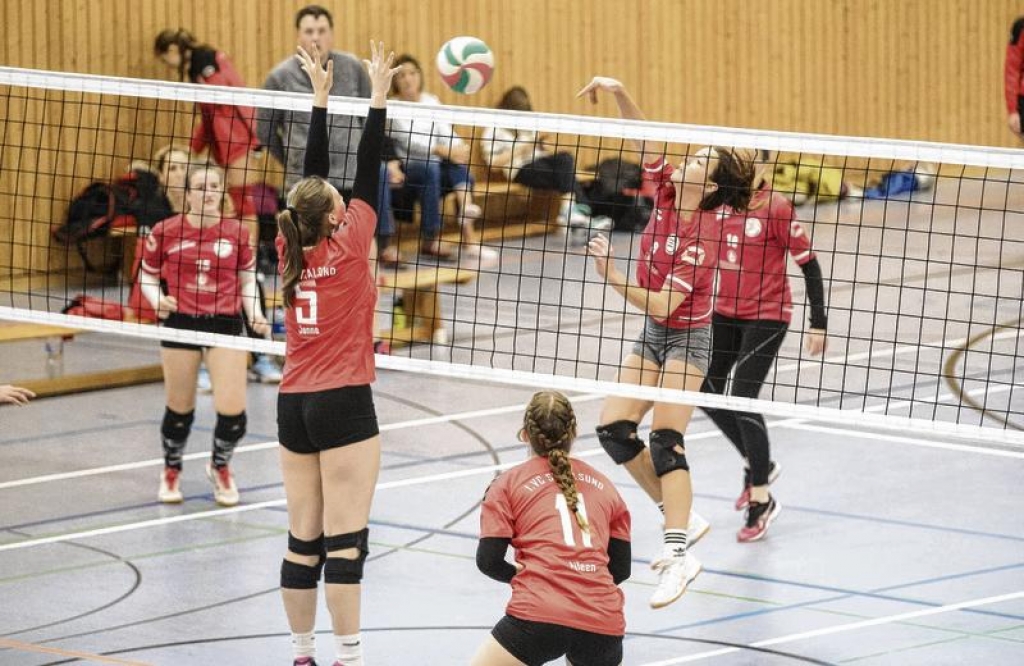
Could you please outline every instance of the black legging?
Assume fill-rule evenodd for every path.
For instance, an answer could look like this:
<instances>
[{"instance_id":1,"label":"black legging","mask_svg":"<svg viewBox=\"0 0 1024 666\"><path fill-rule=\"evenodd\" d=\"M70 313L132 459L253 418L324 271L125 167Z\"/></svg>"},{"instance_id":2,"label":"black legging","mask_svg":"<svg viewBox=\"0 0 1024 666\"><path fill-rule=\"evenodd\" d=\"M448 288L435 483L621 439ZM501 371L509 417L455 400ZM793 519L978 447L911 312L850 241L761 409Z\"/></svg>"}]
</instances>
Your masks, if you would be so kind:
<instances>
[{"instance_id":1,"label":"black legging","mask_svg":"<svg viewBox=\"0 0 1024 666\"><path fill-rule=\"evenodd\" d=\"M583 190L576 177L574 157L568 152L560 152L552 155L545 156L524 165L516 175L514 182L532 188L557 191L563 194L574 194L577 202L586 203L586 199Z\"/></svg>"},{"instance_id":2,"label":"black legging","mask_svg":"<svg viewBox=\"0 0 1024 666\"><path fill-rule=\"evenodd\" d=\"M765 320L741 320L714 314L712 322L712 354L707 375L702 388L703 392L724 394L729 374L733 373L730 395L756 399L789 327L785 322ZM759 413L707 408L702 408L748 462L750 471L751 484L755 486L767 485L770 467L770 445L764 420Z\"/></svg>"}]
</instances>

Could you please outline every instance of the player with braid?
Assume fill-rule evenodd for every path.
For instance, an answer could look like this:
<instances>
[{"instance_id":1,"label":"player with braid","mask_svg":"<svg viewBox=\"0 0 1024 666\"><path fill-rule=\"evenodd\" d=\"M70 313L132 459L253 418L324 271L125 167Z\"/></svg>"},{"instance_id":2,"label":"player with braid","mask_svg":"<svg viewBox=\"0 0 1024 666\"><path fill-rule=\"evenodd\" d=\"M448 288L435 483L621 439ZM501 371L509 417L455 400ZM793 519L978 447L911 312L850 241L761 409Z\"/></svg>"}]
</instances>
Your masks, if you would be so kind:
<instances>
[{"instance_id":1,"label":"player with braid","mask_svg":"<svg viewBox=\"0 0 1024 666\"><path fill-rule=\"evenodd\" d=\"M575 415L569 400L559 392L547 391L534 394L526 410L519 439L531 447L531 458L499 475L487 490L481 509L481 534L476 557L478 568L492 579L511 584L512 594L504 616L471 662L473 666L538 666L564 656L570 664L593 666L616 666L622 662L622 640L625 628L623 592L617 586L630 576L630 517L624 502L610 481L591 466L568 455L578 432ZM515 565L505 560L509 545L515 549Z\"/></svg>"}]
</instances>

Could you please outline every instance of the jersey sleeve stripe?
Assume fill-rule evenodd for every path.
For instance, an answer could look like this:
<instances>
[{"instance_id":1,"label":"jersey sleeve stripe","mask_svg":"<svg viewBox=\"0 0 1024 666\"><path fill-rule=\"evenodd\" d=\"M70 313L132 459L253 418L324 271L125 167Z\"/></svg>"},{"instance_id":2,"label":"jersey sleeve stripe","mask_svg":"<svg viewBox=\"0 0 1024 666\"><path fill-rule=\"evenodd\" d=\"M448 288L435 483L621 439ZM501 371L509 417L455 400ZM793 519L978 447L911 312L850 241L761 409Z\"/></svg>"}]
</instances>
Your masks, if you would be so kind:
<instances>
[{"instance_id":1,"label":"jersey sleeve stripe","mask_svg":"<svg viewBox=\"0 0 1024 666\"><path fill-rule=\"evenodd\" d=\"M691 292L693 291L693 286L682 279L674 275L670 275L669 280L676 284L680 286L684 289Z\"/></svg>"}]
</instances>

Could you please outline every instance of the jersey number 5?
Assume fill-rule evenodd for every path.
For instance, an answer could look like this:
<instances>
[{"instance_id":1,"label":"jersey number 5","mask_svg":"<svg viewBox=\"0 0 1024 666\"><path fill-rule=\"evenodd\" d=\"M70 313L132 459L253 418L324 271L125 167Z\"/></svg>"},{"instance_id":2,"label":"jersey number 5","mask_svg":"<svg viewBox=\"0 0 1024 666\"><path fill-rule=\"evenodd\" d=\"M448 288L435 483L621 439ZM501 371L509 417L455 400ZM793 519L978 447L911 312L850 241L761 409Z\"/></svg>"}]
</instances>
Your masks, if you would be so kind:
<instances>
[{"instance_id":1,"label":"jersey number 5","mask_svg":"<svg viewBox=\"0 0 1024 666\"><path fill-rule=\"evenodd\" d=\"M298 324L308 326L316 326L318 313L317 306L317 294L314 288L307 290L302 289L301 285L296 285L294 296L296 300L300 300L307 301L307 307L295 306L296 320Z\"/></svg>"},{"instance_id":2,"label":"jersey number 5","mask_svg":"<svg viewBox=\"0 0 1024 666\"><path fill-rule=\"evenodd\" d=\"M570 510L565 496L561 493L555 494L555 505L560 517L564 540L567 546L576 546L575 531L580 530L582 538L583 547L588 548L592 548L592 541L590 531L585 532L580 529L574 515ZM581 516L588 522L584 499L582 493L578 493L578 504L577 508Z\"/></svg>"}]
</instances>

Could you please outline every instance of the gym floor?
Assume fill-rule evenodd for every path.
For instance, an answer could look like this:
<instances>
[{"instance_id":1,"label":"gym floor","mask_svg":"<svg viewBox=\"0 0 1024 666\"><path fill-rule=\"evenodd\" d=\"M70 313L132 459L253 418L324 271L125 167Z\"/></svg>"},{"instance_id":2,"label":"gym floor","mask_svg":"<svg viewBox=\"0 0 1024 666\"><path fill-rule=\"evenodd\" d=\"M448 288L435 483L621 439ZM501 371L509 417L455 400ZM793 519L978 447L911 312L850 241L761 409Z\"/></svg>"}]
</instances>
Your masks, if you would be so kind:
<instances>
[{"instance_id":1,"label":"gym floor","mask_svg":"<svg viewBox=\"0 0 1024 666\"><path fill-rule=\"evenodd\" d=\"M629 478L600 451L594 433L601 397L579 393L573 397L582 432L574 451L615 480L633 513L634 570L626 584L626 665L840 663L889 664L1024 664L1024 515L1021 511L1024 447L768 415L774 458L785 468L772 490L783 511L761 543L736 543L743 516L732 508L742 480L741 462L730 444L698 412L687 435L697 510L712 522L712 531L693 549L706 568L681 601L656 612L646 605L656 577L646 566L660 548L660 514ZM0 408L0 664L286 664L290 660L287 626L276 587L287 527L276 452L275 387L249 385L249 432L233 463L243 502L233 509L217 508L203 473L214 417L210 397L201 397L185 466L183 506L157 503L163 388L158 384L38 400L24 408ZM1024 219L1005 204L1024 199L1020 186L940 179L937 189L914 201L803 205L827 279L832 341L825 363L801 355L799 331L792 330L762 397L1019 429L1024 411L1019 327L1024 279ZM479 500L498 467L523 460L527 450L514 439L531 389L381 370L374 392L383 436L383 468L371 518L371 554L363 594L364 649L368 664L465 664L503 611L509 590L475 571ZM504 367L609 378L623 337L632 338L641 321L634 315L602 315L597 308L622 308L621 299L600 286L583 256L556 251L557 237L509 243L499 269L447 291L451 348L414 347L398 353ZM66 371L158 361L157 343L84 333L66 348ZM24 342L0 348L0 381L40 372L44 364L41 342ZM332 657L326 610L318 618L321 664ZM951 387L941 368L953 356L962 381ZM616 232L617 255L626 256L631 236ZM802 279L793 279L795 301L803 302Z\"/></svg>"}]
</instances>

